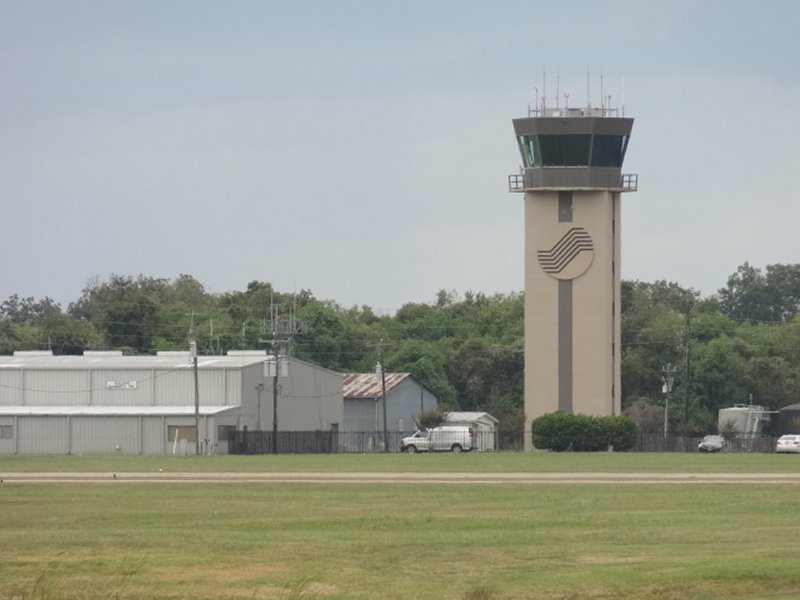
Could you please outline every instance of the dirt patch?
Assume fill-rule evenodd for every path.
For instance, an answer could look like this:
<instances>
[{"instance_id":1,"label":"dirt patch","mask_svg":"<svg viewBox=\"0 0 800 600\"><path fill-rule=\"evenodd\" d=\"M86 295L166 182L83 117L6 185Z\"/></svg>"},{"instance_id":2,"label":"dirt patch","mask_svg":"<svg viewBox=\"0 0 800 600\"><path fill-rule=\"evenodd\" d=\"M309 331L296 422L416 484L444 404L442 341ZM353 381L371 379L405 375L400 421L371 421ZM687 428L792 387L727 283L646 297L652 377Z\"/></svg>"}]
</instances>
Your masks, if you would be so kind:
<instances>
[{"instance_id":1,"label":"dirt patch","mask_svg":"<svg viewBox=\"0 0 800 600\"><path fill-rule=\"evenodd\" d=\"M618 564L627 564L645 562L646 559L642 557L626 557L602 555L596 556L587 556L578 558L576 562L583 564L599 564L603 565Z\"/></svg>"}]
</instances>

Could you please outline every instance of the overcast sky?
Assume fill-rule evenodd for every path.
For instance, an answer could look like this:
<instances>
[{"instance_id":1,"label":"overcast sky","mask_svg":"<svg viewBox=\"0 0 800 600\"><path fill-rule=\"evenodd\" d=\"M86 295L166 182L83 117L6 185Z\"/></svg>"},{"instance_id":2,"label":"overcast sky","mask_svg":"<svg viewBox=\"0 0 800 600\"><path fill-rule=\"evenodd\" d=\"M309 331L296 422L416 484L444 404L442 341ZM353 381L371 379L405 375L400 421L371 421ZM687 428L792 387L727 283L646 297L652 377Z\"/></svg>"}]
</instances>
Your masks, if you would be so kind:
<instances>
[{"instance_id":1,"label":"overcast sky","mask_svg":"<svg viewBox=\"0 0 800 600\"><path fill-rule=\"evenodd\" d=\"M507 191L507 176L521 164L510 119L525 116L547 71L547 95L570 92L570 106L587 103L587 70L592 104L600 103L600 74L606 93L636 121L623 172L639 173L639 192L623 196L622 278L649 281L667 279L712 295L745 260L758 267L800 261L800 3L790 0L540 2L535 0L146 1L0 0L0 255L0 296L50 296L67 308L90 279L112 275L195 276L211 292L243 290L252 279L272 282L279 291L309 289L319 298L391 312L406 302L432 302L439 289L503 294L523 289L523 199Z\"/></svg>"}]
</instances>

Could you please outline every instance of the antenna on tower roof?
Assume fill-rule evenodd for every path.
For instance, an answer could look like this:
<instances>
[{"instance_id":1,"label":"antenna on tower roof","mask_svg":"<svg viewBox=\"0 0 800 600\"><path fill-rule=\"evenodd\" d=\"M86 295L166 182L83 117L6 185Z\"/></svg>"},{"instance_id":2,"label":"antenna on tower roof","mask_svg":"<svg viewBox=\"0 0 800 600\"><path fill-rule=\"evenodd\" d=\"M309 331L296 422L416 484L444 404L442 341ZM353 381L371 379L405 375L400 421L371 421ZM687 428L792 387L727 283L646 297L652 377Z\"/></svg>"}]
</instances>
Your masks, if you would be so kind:
<instances>
[{"instance_id":1,"label":"antenna on tower roof","mask_svg":"<svg viewBox=\"0 0 800 600\"><path fill-rule=\"evenodd\" d=\"M560 72L557 71L556 90L556 109L560 109Z\"/></svg>"},{"instance_id":2,"label":"antenna on tower roof","mask_svg":"<svg viewBox=\"0 0 800 600\"><path fill-rule=\"evenodd\" d=\"M587 114L591 114L591 106L590 83L590 71L587 65L587 77L586 81L587 101Z\"/></svg>"},{"instance_id":3,"label":"antenna on tower roof","mask_svg":"<svg viewBox=\"0 0 800 600\"><path fill-rule=\"evenodd\" d=\"M543 82L542 95L541 99L542 103L541 108L543 117L545 113L546 103L546 72L543 66Z\"/></svg>"},{"instance_id":4,"label":"antenna on tower roof","mask_svg":"<svg viewBox=\"0 0 800 600\"><path fill-rule=\"evenodd\" d=\"M603 74L601 71L600 78L600 82L601 104L601 113L604 117L606 113L606 108L611 108L606 106L605 102L604 83Z\"/></svg>"}]
</instances>

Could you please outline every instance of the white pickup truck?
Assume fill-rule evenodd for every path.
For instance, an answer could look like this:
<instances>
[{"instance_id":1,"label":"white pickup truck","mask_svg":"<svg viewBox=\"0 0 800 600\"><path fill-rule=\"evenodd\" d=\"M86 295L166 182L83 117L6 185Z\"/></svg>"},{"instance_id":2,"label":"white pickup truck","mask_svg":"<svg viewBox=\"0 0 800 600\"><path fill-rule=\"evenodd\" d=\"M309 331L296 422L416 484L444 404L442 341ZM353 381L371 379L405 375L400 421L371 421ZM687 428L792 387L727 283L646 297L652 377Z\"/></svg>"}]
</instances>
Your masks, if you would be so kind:
<instances>
[{"instance_id":1,"label":"white pickup truck","mask_svg":"<svg viewBox=\"0 0 800 600\"><path fill-rule=\"evenodd\" d=\"M465 426L457 426L441 426L427 430L421 430L402 440L400 451L410 453L433 451L444 451L459 452L471 450L474 446L475 434L472 428Z\"/></svg>"}]
</instances>

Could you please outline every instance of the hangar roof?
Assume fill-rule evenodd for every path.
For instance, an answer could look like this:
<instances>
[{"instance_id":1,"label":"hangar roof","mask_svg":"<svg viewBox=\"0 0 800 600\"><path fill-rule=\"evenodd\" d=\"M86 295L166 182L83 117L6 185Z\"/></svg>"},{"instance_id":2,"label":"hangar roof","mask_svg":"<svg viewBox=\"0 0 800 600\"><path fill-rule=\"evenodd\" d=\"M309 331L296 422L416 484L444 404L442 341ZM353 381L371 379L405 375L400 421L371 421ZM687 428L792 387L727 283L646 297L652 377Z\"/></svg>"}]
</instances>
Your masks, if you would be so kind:
<instances>
[{"instance_id":1,"label":"hangar roof","mask_svg":"<svg viewBox=\"0 0 800 600\"><path fill-rule=\"evenodd\" d=\"M178 406L118 406L96 405L86 406L0 406L0 415L5 416L194 416L194 405ZM239 406L199 406L199 416L213 416L230 410L239 409Z\"/></svg>"},{"instance_id":2,"label":"hangar roof","mask_svg":"<svg viewBox=\"0 0 800 600\"><path fill-rule=\"evenodd\" d=\"M148 369L176 369L192 367L192 359L189 352L161 352L154 356L123 356L121 352L87 352L80 356L55 356L48 352L15 352L14 356L0 356L0 369ZM225 356L198 356L198 369L226 368L241 368L270 360L265 351L245 351L232 353Z\"/></svg>"},{"instance_id":3,"label":"hangar roof","mask_svg":"<svg viewBox=\"0 0 800 600\"><path fill-rule=\"evenodd\" d=\"M380 377L374 373L348 373L343 375L343 394L344 398L377 398L382 397L382 382ZM387 393L407 378L411 378L409 373L385 373L385 382Z\"/></svg>"}]
</instances>

